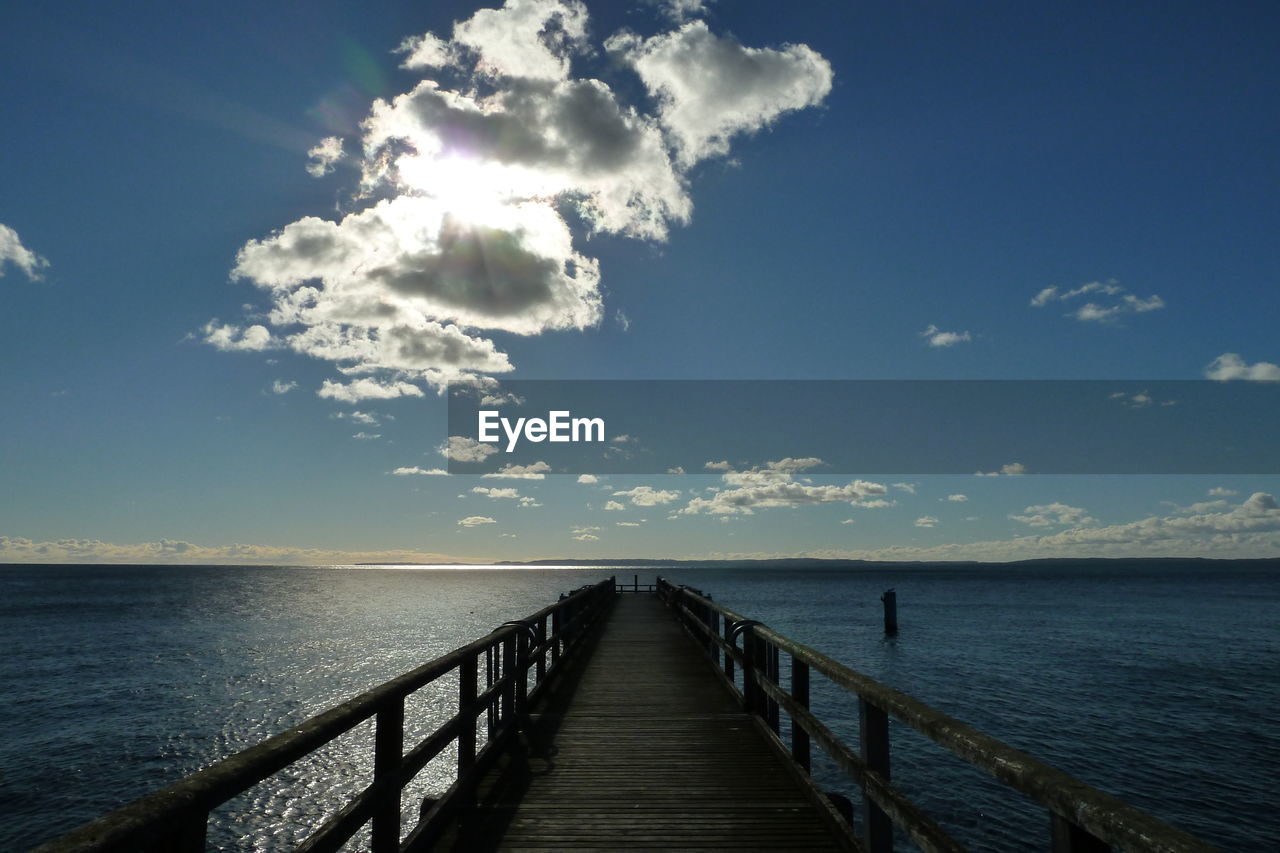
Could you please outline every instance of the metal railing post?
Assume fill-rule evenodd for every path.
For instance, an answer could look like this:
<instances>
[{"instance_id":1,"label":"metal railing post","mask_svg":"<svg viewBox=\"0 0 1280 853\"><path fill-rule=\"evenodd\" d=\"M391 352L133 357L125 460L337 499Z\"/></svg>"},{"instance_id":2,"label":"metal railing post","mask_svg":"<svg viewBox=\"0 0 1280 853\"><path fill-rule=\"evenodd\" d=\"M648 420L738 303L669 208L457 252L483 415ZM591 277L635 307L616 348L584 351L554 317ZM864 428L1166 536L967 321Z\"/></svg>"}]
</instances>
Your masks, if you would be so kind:
<instances>
[{"instance_id":1,"label":"metal railing post","mask_svg":"<svg viewBox=\"0 0 1280 853\"><path fill-rule=\"evenodd\" d=\"M400 696L376 713L374 776L375 782L392 778L398 775L403 757L404 727L404 697ZM401 813L401 787L397 783L392 790L384 791L373 813L371 839L372 853L392 853L399 850Z\"/></svg>"},{"instance_id":2,"label":"metal railing post","mask_svg":"<svg viewBox=\"0 0 1280 853\"><path fill-rule=\"evenodd\" d=\"M860 742L861 757L869 769L879 774L886 782L890 780L890 762L888 716L884 710L859 696ZM892 822L882 809L867 794L864 787L863 796L863 840L869 853L892 853L893 847Z\"/></svg>"}]
</instances>

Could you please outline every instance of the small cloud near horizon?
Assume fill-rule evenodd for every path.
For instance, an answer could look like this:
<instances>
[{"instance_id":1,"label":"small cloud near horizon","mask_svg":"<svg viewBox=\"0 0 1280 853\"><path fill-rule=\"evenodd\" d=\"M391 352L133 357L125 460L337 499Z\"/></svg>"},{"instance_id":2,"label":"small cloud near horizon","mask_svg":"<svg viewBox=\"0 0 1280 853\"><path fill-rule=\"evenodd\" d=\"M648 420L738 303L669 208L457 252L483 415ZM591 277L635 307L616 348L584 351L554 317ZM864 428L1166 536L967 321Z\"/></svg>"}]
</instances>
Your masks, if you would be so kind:
<instances>
[{"instance_id":1,"label":"small cloud near horizon","mask_svg":"<svg viewBox=\"0 0 1280 853\"><path fill-rule=\"evenodd\" d=\"M413 475L428 476L451 476L447 470L439 468L426 469L415 466L410 467L401 467L394 469L391 473L397 476L409 476Z\"/></svg>"},{"instance_id":2,"label":"small cloud near horizon","mask_svg":"<svg viewBox=\"0 0 1280 853\"><path fill-rule=\"evenodd\" d=\"M1113 279L1104 282L1094 281L1066 291L1054 286L1043 288L1029 301L1031 307L1043 307L1055 302L1069 302L1083 296L1091 297L1085 303L1066 315L1082 322L1112 323L1127 314L1145 313L1165 308L1165 302L1159 295L1153 294L1145 299L1135 296Z\"/></svg>"},{"instance_id":3,"label":"small cloud near horizon","mask_svg":"<svg viewBox=\"0 0 1280 853\"><path fill-rule=\"evenodd\" d=\"M972 337L969 331L959 332L949 332L940 330L936 325L931 324L918 336L926 339L930 347L943 348L950 347L963 342L970 342Z\"/></svg>"},{"instance_id":4,"label":"small cloud near horizon","mask_svg":"<svg viewBox=\"0 0 1280 853\"><path fill-rule=\"evenodd\" d=\"M1280 382L1280 365L1268 362L1258 362L1251 365L1245 362L1239 354L1227 352L1220 355L1204 368L1204 374L1208 379L1222 381L1238 380L1268 382Z\"/></svg>"},{"instance_id":5,"label":"small cloud near horizon","mask_svg":"<svg viewBox=\"0 0 1280 853\"><path fill-rule=\"evenodd\" d=\"M0 277L4 277L6 266L12 264L30 281L35 282L43 279L43 270L50 266L46 259L27 248L15 230L0 222Z\"/></svg>"},{"instance_id":6,"label":"small cloud near horizon","mask_svg":"<svg viewBox=\"0 0 1280 853\"><path fill-rule=\"evenodd\" d=\"M1025 465L1018 462L1014 462L1003 465L998 471L989 472L975 471L975 476L987 477L1006 476L1021 476L1027 473Z\"/></svg>"}]
</instances>

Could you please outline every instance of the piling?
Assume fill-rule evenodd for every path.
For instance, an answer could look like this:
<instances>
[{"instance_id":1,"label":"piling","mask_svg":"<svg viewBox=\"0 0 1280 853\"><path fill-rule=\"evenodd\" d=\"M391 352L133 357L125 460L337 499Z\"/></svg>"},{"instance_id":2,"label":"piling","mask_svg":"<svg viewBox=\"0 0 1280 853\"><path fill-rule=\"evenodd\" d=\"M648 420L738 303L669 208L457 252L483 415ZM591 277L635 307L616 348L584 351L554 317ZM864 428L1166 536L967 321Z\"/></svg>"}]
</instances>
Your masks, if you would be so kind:
<instances>
[{"instance_id":1,"label":"piling","mask_svg":"<svg viewBox=\"0 0 1280 853\"><path fill-rule=\"evenodd\" d=\"M896 594L895 590L891 588L882 594L881 599L883 603L884 619L884 633L888 635L894 635L898 633L898 628L896 604Z\"/></svg>"}]
</instances>

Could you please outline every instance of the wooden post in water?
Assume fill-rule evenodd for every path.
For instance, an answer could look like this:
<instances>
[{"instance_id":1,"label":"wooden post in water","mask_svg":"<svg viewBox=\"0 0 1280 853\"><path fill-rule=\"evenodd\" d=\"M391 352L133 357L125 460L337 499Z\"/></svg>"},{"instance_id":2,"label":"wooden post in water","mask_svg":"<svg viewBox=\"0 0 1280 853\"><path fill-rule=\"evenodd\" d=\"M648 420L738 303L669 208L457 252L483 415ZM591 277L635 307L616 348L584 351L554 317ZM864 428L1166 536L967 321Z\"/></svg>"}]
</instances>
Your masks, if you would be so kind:
<instances>
[{"instance_id":1,"label":"wooden post in water","mask_svg":"<svg viewBox=\"0 0 1280 853\"><path fill-rule=\"evenodd\" d=\"M896 635L898 632L898 627L896 605L896 594L895 590L891 588L882 594L881 599L883 603L884 619L884 632L888 635Z\"/></svg>"}]
</instances>

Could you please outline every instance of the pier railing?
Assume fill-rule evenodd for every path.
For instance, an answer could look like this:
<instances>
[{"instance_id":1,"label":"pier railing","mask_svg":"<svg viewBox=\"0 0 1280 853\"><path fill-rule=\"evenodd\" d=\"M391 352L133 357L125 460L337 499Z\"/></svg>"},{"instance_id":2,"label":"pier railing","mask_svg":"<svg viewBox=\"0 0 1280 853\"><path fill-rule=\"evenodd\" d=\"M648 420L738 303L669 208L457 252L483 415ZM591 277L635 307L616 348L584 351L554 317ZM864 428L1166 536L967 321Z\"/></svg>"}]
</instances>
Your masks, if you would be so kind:
<instances>
[{"instance_id":1,"label":"pier railing","mask_svg":"<svg viewBox=\"0 0 1280 853\"><path fill-rule=\"evenodd\" d=\"M1046 808L1049 816L1046 848L1055 853L1100 853L1114 849L1139 853L1211 853L1215 848L982 732L713 601L710 596L692 587L676 586L659 577L658 592L715 663L748 711L757 715L774 735L775 745L806 771L810 770L811 744L817 744L862 790L862 842L869 853L890 853L893 848L893 827L895 823L922 851L953 853L966 849L891 784L888 717L893 717ZM814 671L858 698L860 730L857 749L847 744L810 711L810 675ZM780 676L780 656L790 656L790 686L784 688ZM790 745L781 743L780 714L785 712L790 721ZM736 688L735 667L741 669L743 689Z\"/></svg>"},{"instance_id":2,"label":"pier railing","mask_svg":"<svg viewBox=\"0 0 1280 853\"><path fill-rule=\"evenodd\" d=\"M616 585L612 578L580 589L524 619L506 623L491 634L455 650L264 741L106 815L36 849L35 853L105 853L109 851L184 853L204 850L210 811L373 717L375 721L372 781L294 849L308 853L337 850L370 822L372 853L429 849L458 810L469 803L480 779L500 753L528 706L593 623L613 601ZM457 712L406 753L404 747L405 698L426 686L456 671L458 685ZM455 742L457 746L457 779L444 795L426 808L414 829L401 841L403 790L430 761Z\"/></svg>"}]
</instances>

